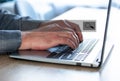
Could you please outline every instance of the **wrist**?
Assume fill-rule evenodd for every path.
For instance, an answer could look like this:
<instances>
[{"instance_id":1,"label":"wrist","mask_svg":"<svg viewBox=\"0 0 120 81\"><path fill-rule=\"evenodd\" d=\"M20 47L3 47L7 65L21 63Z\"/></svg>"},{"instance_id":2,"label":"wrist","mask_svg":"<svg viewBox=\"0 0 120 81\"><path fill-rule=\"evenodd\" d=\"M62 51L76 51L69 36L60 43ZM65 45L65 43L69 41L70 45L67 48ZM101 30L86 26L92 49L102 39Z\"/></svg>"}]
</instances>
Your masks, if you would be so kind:
<instances>
[{"instance_id":1,"label":"wrist","mask_svg":"<svg viewBox=\"0 0 120 81\"><path fill-rule=\"evenodd\" d=\"M27 35L27 34L31 32L26 31L22 31L21 34L21 44L19 48L19 50L21 50L28 49L28 48Z\"/></svg>"}]
</instances>

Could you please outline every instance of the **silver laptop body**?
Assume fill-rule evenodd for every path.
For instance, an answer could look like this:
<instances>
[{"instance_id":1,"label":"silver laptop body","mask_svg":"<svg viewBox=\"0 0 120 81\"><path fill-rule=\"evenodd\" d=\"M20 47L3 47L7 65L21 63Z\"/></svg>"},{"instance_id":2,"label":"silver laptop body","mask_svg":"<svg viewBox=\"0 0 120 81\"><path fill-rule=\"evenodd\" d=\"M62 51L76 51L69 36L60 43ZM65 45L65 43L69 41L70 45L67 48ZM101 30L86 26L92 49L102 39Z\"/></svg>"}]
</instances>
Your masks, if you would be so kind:
<instances>
[{"instance_id":1,"label":"silver laptop body","mask_svg":"<svg viewBox=\"0 0 120 81\"><path fill-rule=\"evenodd\" d=\"M81 14L82 12L83 14L82 10L87 11L87 10L92 11L89 13L93 13L93 16L96 12L96 14L101 14L101 11L104 15L103 16L102 14L103 20L99 18L102 18L97 16L99 15L96 15L98 18L89 19L89 21L95 21L97 30L101 27L103 27L104 28L99 30L102 30L100 31L97 33L96 33L97 31L96 30L92 32L91 31L87 31L83 32L84 41L81 43L77 49L73 50L69 47L64 45L57 46L49 49L46 51L38 51L28 50L13 52L10 55L11 58L14 58L27 60L43 62L55 63L62 64L75 65L91 67L100 67L103 63L109 54L113 47L113 45L109 39L108 38L108 23L110 12L111 0L109 0L108 7L107 9L99 9L81 8ZM81 17L82 20L70 21L76 23L82 26L83 26L83 23L87 20ZM95 11L95 12L91 12L93 11ZM85 30L83 29L82 29L83 31ZM102 26L101 24L102 22Z\"/></svg>"}]
</instances>

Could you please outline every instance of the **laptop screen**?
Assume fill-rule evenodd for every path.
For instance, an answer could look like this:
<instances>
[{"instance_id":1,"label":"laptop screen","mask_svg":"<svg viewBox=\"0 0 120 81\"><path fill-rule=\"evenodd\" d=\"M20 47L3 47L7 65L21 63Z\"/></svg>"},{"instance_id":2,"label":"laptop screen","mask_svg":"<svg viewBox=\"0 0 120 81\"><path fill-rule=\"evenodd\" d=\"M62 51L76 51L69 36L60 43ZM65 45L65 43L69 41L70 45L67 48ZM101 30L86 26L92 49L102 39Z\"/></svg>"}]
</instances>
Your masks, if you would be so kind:
<instances>
[{"instance_id":1,"label":"laptop screen","mask_svg":"<svg viewBox=\"0 0 120 81\"><path fill-rule=\"evenodd\" d=\"M106 20L105 31L104 30L105 34L104 32L104 37L102 49L102 52L101 61L102 59L101 64L104 64L105 60L107 60L107 59L111 52L113 48L112 34L111 31L112 33L112 27L109 25L110 17L111 19L110 14L111 10L112 0L109 0L108 7Z\"/></svg>"}]
</instances>

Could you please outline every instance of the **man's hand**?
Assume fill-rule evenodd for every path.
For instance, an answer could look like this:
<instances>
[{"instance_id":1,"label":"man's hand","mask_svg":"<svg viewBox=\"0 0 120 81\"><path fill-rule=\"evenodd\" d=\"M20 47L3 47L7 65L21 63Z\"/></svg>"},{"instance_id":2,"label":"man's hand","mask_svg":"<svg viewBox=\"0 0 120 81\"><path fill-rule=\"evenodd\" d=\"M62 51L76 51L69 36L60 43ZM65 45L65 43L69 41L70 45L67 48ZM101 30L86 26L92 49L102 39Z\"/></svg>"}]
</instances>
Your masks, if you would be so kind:
<instances>
[{"instance_id":1,"label":"man's hand","mask_svg":"<svg viewBox=\"0 0 120 81\"><path fill-rule=\"evenodd\" d=\"M39 28L37 29L31 30L33 31L22 32L22 43L19 49L22 50L28 49L37 50L45 50L52 47L59 45L67 45L74 49L78 47L79 43L83 40L81 32L79 26L75 24L68 21L52 21L50 22L41 24Z\"/></svg>"},{"instance_id":2,"label":"man's hand","mask_svg":"<svg viewBox=\"0 0 120 81\"><path fill-rule=\"evenodd\" d=\"M60 27L65 28L69 28L73 30L78 36L79 38L79 42L82 42L83 40L83 38L80 27L78 27L80 26L67 20L54 20L56 21L52 21L46 22L41 24L40 27L41 27L53 24L58 24Z\"/></svg>"}]
</instances>

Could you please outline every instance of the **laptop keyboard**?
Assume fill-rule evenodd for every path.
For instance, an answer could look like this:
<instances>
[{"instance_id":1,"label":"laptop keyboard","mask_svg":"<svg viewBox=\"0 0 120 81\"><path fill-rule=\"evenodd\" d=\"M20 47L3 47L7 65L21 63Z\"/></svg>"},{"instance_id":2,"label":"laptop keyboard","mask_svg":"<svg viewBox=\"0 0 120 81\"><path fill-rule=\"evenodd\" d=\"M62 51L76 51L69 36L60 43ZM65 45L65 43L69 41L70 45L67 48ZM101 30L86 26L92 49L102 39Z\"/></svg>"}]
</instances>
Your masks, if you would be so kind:
<instances>
[{"instance_id":1,"label":"laptop keyboard","mask_svg":"<svg viewBox=\"0 0 120 81\"><path fill-rule=\"evenodd\" d=\"M70 60L75 59L76 61L83 60L86 58L93 48L97 42L97 40L95 39L90 40L92 39L86 39L88 40L85 40L81 43L80 44L78 48L74 50L73 51L70 47L62 45L60 46L58 46L54 48L50 49L51 53L51 54L46 57L48 58L54 58L59 59L57 58L62 59Z\"/></svg>"},{"instance_id":2,"label":"laptop keyboard","mask_svg":"<svg viewBox=\"0 0 120 81\"><path fill-rule=\"evenodd\" d=\"M75 52L83 54L89 54L95 45L97 41L96 39L90 40L92 39L87 39L83 41L75 51L74 49Z\"/></svg>"}]
</instances>

